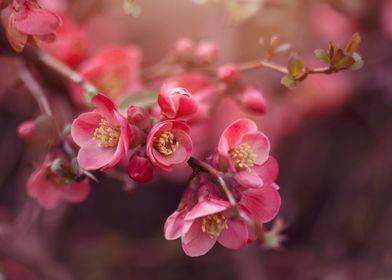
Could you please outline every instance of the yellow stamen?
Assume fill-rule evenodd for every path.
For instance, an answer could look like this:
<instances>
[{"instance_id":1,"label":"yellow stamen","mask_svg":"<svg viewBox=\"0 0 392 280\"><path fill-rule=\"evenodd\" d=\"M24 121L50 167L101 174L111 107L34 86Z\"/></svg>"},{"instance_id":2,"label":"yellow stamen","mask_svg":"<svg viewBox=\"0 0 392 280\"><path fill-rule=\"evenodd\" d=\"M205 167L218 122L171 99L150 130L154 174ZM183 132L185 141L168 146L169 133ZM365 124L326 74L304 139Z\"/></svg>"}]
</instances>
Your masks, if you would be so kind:
<instances>
[{"instance_id":1,"label":"yellow stamen","mask_svg":"<svg viewBox=\"0 0 392 280\"><path fill-rule=\"evenodd\" d=\"M107 120L103 119L102 118L99 124L99 127L95 129L94 135L94 139L98 140L98 145L106 148L113 147L117 146L121 134L120 129L118 126L114 126L110 124Z\"/></svg>"},{"instance_id":2,"label":"yellow stamen","mask_svg":"<svg viewBox=\"0 0 392 280\"><path fill-rule=\"evenodd\" d=\"M204 233L208 234L210 238L215 238L219 236L223 229L228 229L228 227L227 218L221 213L216 213L218 214L209 215L203 218L201 228Z\"/></svg>"},{"instance_id":3,"label":"yellow stamen","mask_svg":"<svg viewBox=\"0 0 392 280\"><path fill-rule=\"evenodd\" d=\"M233 161L236 168L240 169L244 169L244 168L248 169L252 168L255 162L256 158L256 156L251 147L248 143L241 143L233 148L230 152L230 155Z\"/></svg>"},{"instance_id":4,"label":"yellow stamen","mask_svg":"<svg viewBox=\"0 0 392 280\"><path fill-rule=\"evenodd\" d=\"M168 131L166 131L158 135L154 140L153 145L156 150L160 153L167 156L173 154L176 150L179 144L175 138L174 134Z\"/></svg>"}]
</instances>

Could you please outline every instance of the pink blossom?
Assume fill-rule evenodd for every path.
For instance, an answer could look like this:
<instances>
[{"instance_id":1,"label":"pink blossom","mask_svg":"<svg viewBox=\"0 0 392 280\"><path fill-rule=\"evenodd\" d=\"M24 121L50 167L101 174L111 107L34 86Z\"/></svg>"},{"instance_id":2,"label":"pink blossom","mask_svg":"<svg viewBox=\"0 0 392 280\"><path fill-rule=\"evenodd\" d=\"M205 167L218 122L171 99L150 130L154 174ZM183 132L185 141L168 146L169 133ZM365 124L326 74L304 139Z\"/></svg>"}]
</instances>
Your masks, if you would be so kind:
<instances>
[{"instance_id":1,"label":"pink blossom","mask_svg":"<svg viewBox=\"0 0 392 280\"><path fill-rule=\"evenodd\" d=\"M217 97L215 93L215 87L209 77L203 74L195 72L189 72L176 76L172 77L166 80L167 90L170 90L176 88L185 88L192 93L192 97L198 104L198 108L197 112L192 119L192 121L198 121L203 120L207 118L212 105Z\"/></svg>"},{"instance_id":2,"label":"pink blossom","mask_svg":"<svg viewBox=\"0 0 392 280\"><path fill-rule=\"evenodd\" d=\"M175 45L175 51L178 56L182 59L185 60L189 59L193 56L194 52L195 44L192 39L183 37L185 38L182 38L178 39Z\"/></svg>"},{"instance_id":3,"label":"pink blossom","mask_svg":"<svg viewBox=\"0 0 392 280\"><path fill-rule=\"evenodd\" d=\"M218 71L218 75L219 79L220 79L227 82L236 81L239 77L239 71L237 67L233 64L229 64L219 67Z\"/></svg>"},{"instance_id":4,"label":"pink blossom","mask_svg":"<svg viewBox=\"0 0 392 280\"><path fill-rule=\"evenodd\" d=\"M213 63L216 59L218 55L218 48L217 44L211 41L201 41L197 46L195 52L195 62L199 64L208 64Z\"/></svg>"},{"instance_id":5,"label":"pink blossom","mask_svg":"<svg viewBox=\"0 0 392 280\"><path fill-rule=\"evenodd\" d=\"M90 170L98 169L105 170L109 169L121 161L122 158L126 155L131 143L131 130L125 118L119 113L117 108L113 101L103 94L98 94L92 98L92 103L97 107L94 111L81 114L74 121L71 128L71 134L75 142L80 148L77 159L80 166L85 169Z\"/></svg>"},{"instance_id":6,"label":"pink blossom","mask_svg":"<svg viewBox=\"0 0 392 280\"><path fill-rule=\"evenodd\" d=\"M236 94L235 95L235 99L237 100L241 107L242 107L246 110L255 113L262 114L266 112L267 108L267 102L264 96L261 91L252 86L245 85L242 89L241 91Z\"/></svg>"},{"instance_id":7,"label":"pink blossom","mask_svg":"<svg viewBox=\"0 0 392 280\"><path fill-rule=\"evenodd\" d=\"M47 158L43 164L38 168L34 172L30 177L27 184L27 192L29 196L37 200L37 201L43 208L50 209L54 208L59 204L61 200L77 203L84 201L87 197L90 191L90 187L88 179L85 179L79 182L75 181L71 178L64 177L52 171L51 167L52 161Z\"/></svg>"},{"instance_id":8,"label":"pink blossom","mask_svg":"<svg viewBox=\"0 0 392 280\"><path fill-rule=\"evenodd\" d=\"M130 178L138 182L144 183L147 182L151 181L153 177L153 168L148 158L147 157L137 154L133 156L132 156L129 162L128 169L128 174Z\"/></svg>"},{"instance_id":9,"label":"pink blossom","mask_svg":"<svg viewBox=\"0 0 392 280\"><path fill-rule=\"evenodd\" d=\"M198 104L193 98L191 94L187 89L183 88L176 88L169 90L165 84L161 88L158 97L158 103L161 109L163 114L169 119L173 119L186 120L193 116L197 112L198 108Z\"/></svg>"},{"instance_id":10,"label":"pink blossom","mask_svg":"<svg viewBox=\"0 0 392 280\"><path fill-rule=\"evenodd\" d=\"M81 75L97 87L99 91L104 93L114 100L116 100L125 94L135 91L140 90L142 87L140 72L142 56L141 52L139 48L130 46L126 47L117 46L115 47L105 48L100 51L93 57L81 65L78 69ZM79 104L84 104L83 89L79 86L72 85L72 94L75 101Z\"/></svg>"},{"instance_id":11,"label":"pink blossom","mask_svg":"<svg viewBox=\"0 0 392 280\"><path fill-rule=\"evenodd\" d=\"M57 36L55 41L51 43L43 43L42 48L56 58L73 67L77 66L81 61L85 58L87 50L87 39L85 31L74 23L71 18L64 14L61 17L63 21L63 25L57 30Z\"/></svg>"},{"instance_id":12,"label":"pink blossom","mask_svg":"<svg viewBox=\"0 0 392 280\"><path fill-rule=\"evenodd\" d=\"M262 132L258 131L257 125L252 121L248 119L240 119L228 126L222 134L218 146L218 154L225 159L230 170L235 173L235 179L240 184L249 187L259 187L263 185L263 181L258 171L259 167L268 160L270 148L270 144L268 139Z\"/></svg>"},{"instance_id":13,"label":"pink blossom","mask_svg":"<svg viewBox=\"0 0 392 280\"><path fill-rule=\"evenodd\" d=\"M152 121L147 110L144 108L140 106L134 105L132 105L128 107L127 112L127 118L129 123L136 126L137 127L142 130L146 131L150 130L152 125Z\"/></svg>"},{"instance_id":14,"label":"pink blossom","mask_svg":"<svg viewBox=\"0 0 392 280\"><path fill-rule=\"evenodd\" d=\"M146 152L152 164L164 170L170 171L173 166L179 164L186 162L189 158L192 152L192 141L189 135L189 127L181 121L169 120L168 121L164 121L157 124L152 128L147 138L146 148Z\"/></svg>"},{"instance_id":15,"label":"pink blossom","mask_svg":"<svg viewBox=\"0 0 392 280\"><path fill-rule=\"evenodd\" d=\"M9 42L13 49L17 52L23 51L25 45L29 43L35 46L39 45L40 41L53 41L55 37L55 33L62 23L61 19L55 14L47 10L40 7L36 0L13 0L12 4L2 11L1 17L6 30L6 35Z\"/></svg>"}]
</instances>

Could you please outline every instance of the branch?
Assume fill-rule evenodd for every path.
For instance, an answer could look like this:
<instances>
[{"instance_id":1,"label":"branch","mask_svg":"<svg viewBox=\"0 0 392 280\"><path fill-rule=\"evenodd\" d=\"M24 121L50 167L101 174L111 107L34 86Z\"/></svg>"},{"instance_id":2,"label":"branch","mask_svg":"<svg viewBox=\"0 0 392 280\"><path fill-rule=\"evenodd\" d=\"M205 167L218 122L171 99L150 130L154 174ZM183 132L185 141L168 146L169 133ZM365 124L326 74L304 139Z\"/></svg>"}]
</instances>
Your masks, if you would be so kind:
<instances>
[{"instance_id":1,"label":"branch","mask_svg":"<svg viewBox=\"0 0 392 280\"><path fill-rule=\"evenodd\" d=\"M23 66L20 71L19 73L19 77L28 89L37 102L40 109L43 114L50 116L52 116L52 112L50 108L49 103L44 93L44 91L40 84L36 81L34 77L31 73L27 68L26 66Z\"/></svg>"}]
</instances>

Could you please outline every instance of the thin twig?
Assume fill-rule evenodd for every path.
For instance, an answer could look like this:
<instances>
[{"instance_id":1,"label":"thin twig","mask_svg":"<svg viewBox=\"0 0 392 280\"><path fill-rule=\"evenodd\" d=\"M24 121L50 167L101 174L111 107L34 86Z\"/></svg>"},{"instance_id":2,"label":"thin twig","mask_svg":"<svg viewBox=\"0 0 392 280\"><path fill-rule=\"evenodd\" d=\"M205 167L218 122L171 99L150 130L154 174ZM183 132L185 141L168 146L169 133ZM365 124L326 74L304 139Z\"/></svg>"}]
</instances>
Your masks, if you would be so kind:
<instances>
[{"instance_id":1,"label":"thin twig","mask_svg":"<svg viewBox=\"0 0 392 280\"><path fill-rule=\"evenodd\" d=\"M20 69L19 74L19 76L22 81L28 89L35 99L42 113L49 116L52 116L52 112L47 99L44 93L44 91L40 84L36 81L34 77L31 73L27 68L28 67L24 66Z\"/></svg>"}]
</instances>

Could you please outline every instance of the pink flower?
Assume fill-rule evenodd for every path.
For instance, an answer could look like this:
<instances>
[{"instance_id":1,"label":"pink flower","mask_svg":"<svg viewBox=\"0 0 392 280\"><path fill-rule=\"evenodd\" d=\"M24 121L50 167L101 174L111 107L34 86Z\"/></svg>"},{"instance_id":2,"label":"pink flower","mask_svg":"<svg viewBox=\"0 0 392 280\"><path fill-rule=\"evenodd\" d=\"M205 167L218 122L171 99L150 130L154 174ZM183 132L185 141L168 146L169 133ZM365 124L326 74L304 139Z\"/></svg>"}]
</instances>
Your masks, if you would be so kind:
<instances>
[{"instance_id":1,"label":"pink flower","mask_svg":"<svg viewBox=\"0 0 392 280\"><path fill-rule=\"evenodd\" d=\"M13 0L12 4L2 11L2 20L6 30L6 35L9 42L13 49L17 52L23 51L24 47L28 42L37 47L40 41L53 41L55 37L55 33L62 23L61 19L55 14L47 10L40 7L36 0Z\"/></svg>"},{"instance_id":2,"label":"pink flower","mask_svg":"<svg viewBox=\"0 0 392 280\"><path fill-rule=\"evenodd\" d=\"M259 187L263 185L263 181L258 171L261 165L265 163L268 160L270 148L270 144L268 139L262 132L258 131L257 125L252 121L248 119L240 119L227 127L222 134L218 146L218 154L225 159L231 172L235 172L235 178L238 183L248 187Z\"/></svg>"},{"instance_id":3,"label":"pink flower","mask_svg":"<svg viewBox=\"0 0 392 280\"><path fill-rule=\"evenodd\" d=\"M239 71L237 67L233 64L229 64L219 67L218 72L218 78L224 81L229 82L238 80L239 76Z\"/></svg>"},{"instance_id":4,"label":"pink flower","mask_svg":"<svg viewBox=\"0 0 392 280\"><path fill-rule=\"evenodd\" d=\"M266 112L267 108L267 102L263 94L259 90L252 86L249 86L245 85L242 89L241 91L236 94L235 93L235 98L238 102L244 109L254 113L262 114Z\"/></svg>"},{"instance_id":5,"label":"pink flower","mask_svg":"<svg viewBox=\"0 0 392 280\"><path fill-rule=\"evenodd\" d=\"M145 157L138 154L137 154L130 158L128 169L128 174L130 178L138 182L144 183L147 182L151 181L153 177L153 168L148 158Z\"/></svg>"},{"instance_id":6,"label":"pink flower","mask_svg":"<svg viewBox=\"0 0 392 280\"><path fill-rule=\"evenodd\" d=\"M164 121L157 124L152 128L147 138L146 148L146 152L152 164L164 170L170 171L173 166L179 164L186 162L189 158L192 152L192 141L189 135L189 127L182 122L173 120Z\"/></svg>"},{"instance_id":7,"label":"pink flower","mask_svg":"<svg viewBox=\"0 0 392 280\"><path fill-rule=\"evenodd\" d=\"M185 38L180 38L176 41L175 48L174 47L176 55L180 57L183 60L188 60L193 56L194 52L195 44L193 40L189 38L183 37Z\"/></svg>"},{"instance_id":8,"label":"pink flower","mask_svg":"<svg viewBox=\"0 0 392 280\"><path fill-rule=\"evenodd\" d=\"M27 142L33 140L36 135L37 129L36 125L34 120L27 120L20 124L17 129L18 136L23 140Z\"/></svg>"},{"instance_id":9,"label":"pink flower","mask_svg":"<svg viewBox=\"0 0 392 280\"><path fill-rule=\"evenodd\" d=\"M176 88L169 90L165 84L161 88L158 97L158 103L161 109L163 114L169 119L173 119L186 120L188 119L196 113L198 109L198 105L188 90L184 88Z\"/></svg>"},{"instance_id":10,"label":"pink flower","mask_svg":"<svg viewBox=\"0 0 392 280\"><path fill-rule=\"evenodd\" d=\"M67 15L62 15L63 24L57 31L57 36L55 41L51 43L43 43L42 48L56 58L73 67L77 66L81 61L85 58L87 50L87 37L85 31L81 28L76 25Z\"/></svg>"},{"instance_id":11,"label":"pink flower","mask_svg":"<svg viewBox=\"0 0 392 280\"><path fill-rule=\"evenodd\" d=\"M93 97L92 102L96 107L94 111L85 113L78 116L74 121L71 128L71 134L75 142L80 148L77 158L79 165L83 168L89 170L97 169L106 170L111 168L119 162L126 155L131 143L131 130L125 118L119 113L115 104L106 96L101 93Z\"/></svg>"},{"instance_id":12,"label":"pink flower","mask_svg":"<svg viewBox=\"0 0 392 280\"><path fill-rule=\"evenodd\" d=\"M151 129L152 124L152 120L149 115L148 111L143 107L135 105L132 105L128 107L127 112L127 118L129 123L136 126L137 127L142 130L147 131Z\"/></svg>"},{"instance_id":13,"label":"pink flower","mask_svg":"<svg viewBox=\"0 0 392 280\"><path fill-rule=\"evenodd\" d=\"M78 203L84 201L87 197L90 191L90 187L88 179L85 179L79 182L75 181L73 178L69 178L59 175L51 169L52 160L51 162L48 157L45 161L30 177L27 184L27 192L29 196L37 200L37 201L44 209L51 209L56 207L62 199L71 202Z\"/></svg>"},{"instance_id":14,"label":"pink flower","mask_svg":"<svg viewBox=\"0 0 392 280\"><path fill-rule=\"evenodd\" d=\"M134 91L140 90L142 86L140 71L142 56L141 52L138 48L129 46L127 47L118 47L120 46L103 49L90 59L81 65L78 69L81 75L97 87L99 91L104 93L114 100L116 100L125 94ZM72 86L72 94L75 101L79 104L84 104L83 94L84 92L80 86Z\"/></svg>"},{"instance_id":15,"label":"pink flower","mask_svg":"<svg viewBox=\"0 0 392 280\"><path fill-rule=\"evenodd\" d=\"M208 76L195 72L189 72L171 78L166 80L167 90L170 90L176 88L185 88L192 93L193 99L197 102L198 106L197 113L193 116L192 121L198 121L203 120L207 118L212 105L217 97L215 93L215 88L212 82Z\"/></svg>"},{"instance_id":16,"label":"pink flower","mask_svg":"<svg viewBox=\"0 0 392 280\"><path fill-rule=\"evenodd\" d=\"M197 46L195 52L195 62L199 64L208 64L213 63L216 59L218 55L218 48L217 44L211 41L201 41Z\"/></svg>"}]
</instances>

